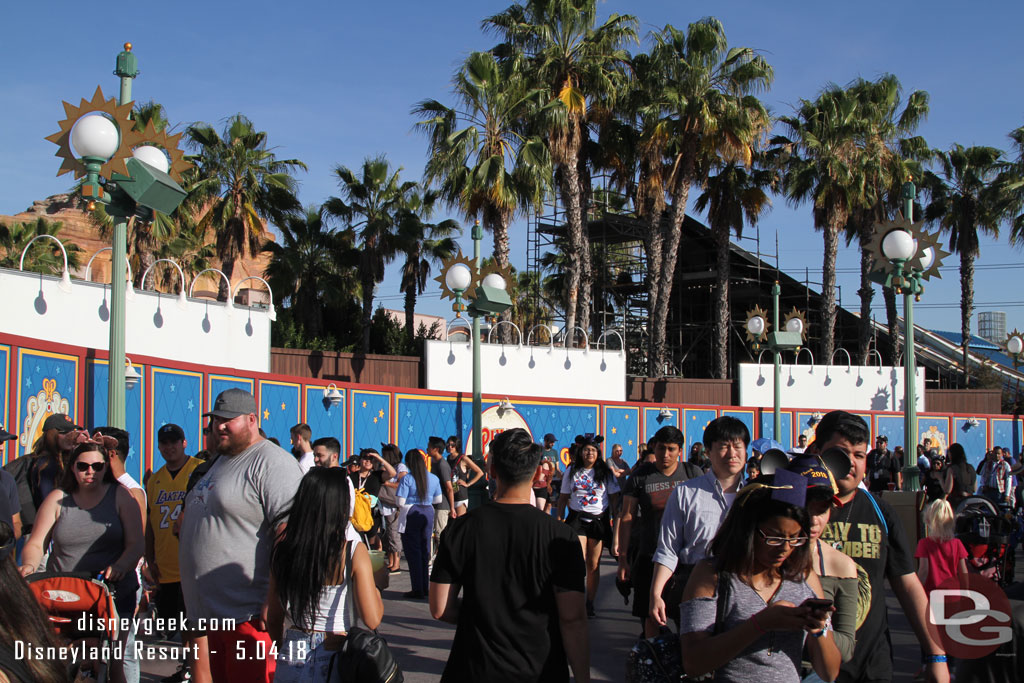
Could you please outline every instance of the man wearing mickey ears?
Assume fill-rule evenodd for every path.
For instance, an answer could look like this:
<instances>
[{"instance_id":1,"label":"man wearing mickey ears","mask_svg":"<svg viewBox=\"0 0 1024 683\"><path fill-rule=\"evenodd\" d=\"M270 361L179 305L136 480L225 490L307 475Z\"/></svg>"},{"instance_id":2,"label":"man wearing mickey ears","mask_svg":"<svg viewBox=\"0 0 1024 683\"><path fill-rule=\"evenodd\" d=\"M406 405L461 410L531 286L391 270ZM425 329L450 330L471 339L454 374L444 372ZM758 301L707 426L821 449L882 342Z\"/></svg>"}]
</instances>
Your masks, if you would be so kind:
<instances>
[{"instance_id":1,"label":"man wearing mickey ears","mask_svg":"<svg viewBox=\"0 0 1024 683\"><path fill-rule=\"evenodd\" d=\"M838 497L843 506L834 512L820 539L851 557L868 575L871 590L870 609L858 625L856 646L851 660L843 664L837 682L842 683L888 680L892 678L892 658L885 600L884 579L887 578L914 630L922 649L924 669L928 681L948 682L949 676L945 655L940 644L933 642L926 626L927 596L914 570L913 550L898 518L886 501L878 499L859 487L866 474L869 437L868 426L862 418L844 411L831 411L816 426L815 439L807 449L808 453L820 454L833 447L841 448L850 457L851 467L848 475L837 479Z\"/></svg>"}]
</instances>

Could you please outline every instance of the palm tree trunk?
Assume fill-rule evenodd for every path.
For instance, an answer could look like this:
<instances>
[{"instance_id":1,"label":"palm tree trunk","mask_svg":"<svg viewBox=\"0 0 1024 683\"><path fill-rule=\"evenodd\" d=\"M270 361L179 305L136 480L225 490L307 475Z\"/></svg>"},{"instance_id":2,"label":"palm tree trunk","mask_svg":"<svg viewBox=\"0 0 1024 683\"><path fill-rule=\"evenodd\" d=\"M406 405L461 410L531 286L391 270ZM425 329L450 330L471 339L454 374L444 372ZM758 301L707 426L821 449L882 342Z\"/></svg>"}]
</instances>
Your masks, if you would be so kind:
<instances>
[{"instance_id":1,"label":"palm tree trunk","mask_svg":"<svg viewBox=\"0 0 1024 683\"><path fill-rule=\"evenodd\" d=\"M565 206L568 240L566 245L568 260L567 285L565 310L566 318L564 343L566 347L572 346L574 338L573 330L577 323L577 314L582 275L582 259L590 256L583 251L584 235L579 173L577 167L578 145L570 145L566 162L562 167L562 193Z\"/></svg>"},{"instance_id":2,"label":"palm tree trunk","mask_svg":"<svg viewBox=\"0 0 1024 683\"><path fill-rule=\"evenodd\" d=\"M511 215L501 211L492 206L488 206L483 209L483 220L484 228L491 231L493 235L494 251L494 260L499 267L507 269L509 265L509 256L510 250L508 229L511 222ZM498 336L501 343L511 343L511 332L508 325L498 325ZM499 321L505 321L511 320L512 310L508 309L499 315Z\"/></svg>"},{"instance_id":3,"label":"palm tree trunk","mask_svg":"<svg viewBox=\"0 0 1024 683\"><path fill-rule=\"evenodd\" d=\"M883 296L885 303L887 324L889 341L888 350L888 360L890 365L895 366L902 347L898 319L898 313L895 293L892 288L885 287L883 290Z\"/></svg>"},{"instance_id":4,"label":"palm tree trunk","mask_svg":"<svg viewBox=\"0 0 1024 683\"><path fill-rule=\"evenodd\" d=\"M373 308L374 282L371 274L368 278L365 273L361 280L362 296L362 313L361 317L362 331L362 354L368 354L370 347L370 337Z\"/></svg>"},{"instance_id":5,"label":"palm tree trunk","mask_svg":"<svg viewBox=\"0 0 1024 683\"><path fill-rule=\"evenodd\" d=\"M672 198L672 209L669 222L663 226L662 251L662 258L660 274L661 282L659 289L652 339L656 368L655 377L664 377L667 358L667 322L681 235L681 227L684 221L690 186L690 179L693 175L694 159L692 154L687 154L681 164L680 177L676 180Z\"/></svg>"},{"instance_id":6,"label":"palm tree trunk","mask_svg":"<svg viewBox=\"0 0 1024 683\"><path fill-rule=\"evenodd\" d=\"M731 326L730 295L729 290L731 265L729 255L729 228L727 224L721 226L712 226L716 248L716 259L717 263L715 313L714 319L716 323L715 346L715 376L719 379L728 379L728 342Z\"/></svg>"},{"instance_id":7,"label":"palm tree trunk","mask_svg":"<svg viewBox=\"0 0 1024 683\"><path fill-rule=\"evenodd\" d=\"M406 336L408 347L407 352L412 353L413 346L415 338L414 319L415 310L417 295L415 282L412 286L407 288L405 292L405 318Z\"/></svg>"},{"instance_id":8,"label":"palm tree trunk","mask_svg":"<svg viewBox=\"0 0 1024 683\"><path fill-rule=\"evenodd\" d=\"M218 290L218 301L228 301L231 297L230 285L235 267L236 260L234 256L228 256L223 259L221 269L226 277L226 282L224 278L219 279Z\"/></svg>"},{"instance_id":9,"label":"palm tree trunk","mask_svg":"<svg viewBox=\"0 0 1024 683\"><path fill-rule=\"evenodd\" d=\"M646 254L647 268L646 282L648 299L647 304L648 313L647 364L647 372L649 377L654 377L656 372L656 361L652 334L661 282L660 276L663 244L663 234L661 224L662 211L652 210L648 215L648 223L644 238L644 246Z\"/></svg>"},{"instance_id":10,"label":"palm tree trunk","mask_svg":"<svg viewBox=\"0 0 1024 683\"><path fill-rule=\"evenodd\" d=\"M860 300L860 319L858 325L858 344L856 358L856 365L866 365L867 361L872 334L871 315L871 306L874 294L873 284L868 277L871 269L871 255L865 248L872 234L866 218L861 221L859 232L860 252L860 286L858 293Z\"/></svg>"},{"instance_id":11,"label":"palm tree trunk","mask_svg":"<svg viewBox=\"0 0 1024 683\"><path fill-rule=\"evenodd\" d=\"M830 364L835 348L836 298L835 294L836 284L836 262L838 247L838 238L839 232L846 219L845 211L834 210L828 220L824 230L824 246L822 296L822 351L823 363Z\"/></svg>"},{"instance_id":12,"label":"palm tree trunk","mask_svg":"<svg viewBox=\"0 0 1024 683\"><path fill-rule=\"evenodd\" d=\"M581 260L580 293L578 300L577 323L589 336L592 332L591 327L591 318L594 280L593 269L593 255L591 251L589 235L589 228L592 187L591 179L582 155L577 159L582 225L580 247Z\"/></svg>"},{"instance_id":13,"label":"palm tree trunk","mask_svg":"<svg viewBox=\"0 0 1024 683\"><path fill-rule=\"evenodd\" d=\"M973 310L973 289L974 261L975 255L972 249L963 249L961 253L960 277L961 281L961 323L962 345L962 360L963 366L964 388L970 388L969 350L970 332L970 326Z\"/></svg>"}]
</instances>

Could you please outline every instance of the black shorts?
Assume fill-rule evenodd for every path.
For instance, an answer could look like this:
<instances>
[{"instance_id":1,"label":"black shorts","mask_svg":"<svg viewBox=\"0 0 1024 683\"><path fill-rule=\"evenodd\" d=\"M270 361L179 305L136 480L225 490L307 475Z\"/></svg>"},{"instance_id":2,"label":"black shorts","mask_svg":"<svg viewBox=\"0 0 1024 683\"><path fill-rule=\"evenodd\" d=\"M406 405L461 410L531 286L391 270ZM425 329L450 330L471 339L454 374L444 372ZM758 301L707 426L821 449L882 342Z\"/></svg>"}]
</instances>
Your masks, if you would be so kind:
<instances>
[{"instance_id":1,"label":"black shorts","mask_svg":"<svg viewBox=\"0 0 1024 683\"><path fill-rule=\"evenodd\" d=\"M611 528L609 520L609 514L607 510L599 516L594 516L590 514L569 509L566 522L578 535L607 544L611 543Z\"/></svg>"},{"instance_id":2,"label":"black shorts","mask_svg":"<svg viewBox=\"0 0 1024 683\"><path fill-rule=\"evenodd\" d=\"M633 586L633 594L632 615L642 619L648 616L650 608L650 591L654 569L652 557L648 555L638 555L630 565L630 579Z\"/></svg>"},{"instance_id":3,"label":"black shorts","mask_svg":"<svg viewBox=\"0 0 1024 683\"><path fill-rule=\"evenodd\" d=\"M184 622L185 626L181 632L192 636L205 635L195 629L191 628L185 615L186 611L180 581L171 583L161 583L154 596L153 601L158 617L164 625L179 624ZM172 631L167 633L168 637L176 632Z\"/></svg>"},{"instance_id":4,"label":"black shorts","mask_svg":"<svg viewBox=\"0 0 1024 683\"><path fill-rule=\"evenodd\" d=\"M538 501L549 501L549 497L550 495L546 487L539 488L532 488L534 495Z\"/></svg>"}]
</instances>

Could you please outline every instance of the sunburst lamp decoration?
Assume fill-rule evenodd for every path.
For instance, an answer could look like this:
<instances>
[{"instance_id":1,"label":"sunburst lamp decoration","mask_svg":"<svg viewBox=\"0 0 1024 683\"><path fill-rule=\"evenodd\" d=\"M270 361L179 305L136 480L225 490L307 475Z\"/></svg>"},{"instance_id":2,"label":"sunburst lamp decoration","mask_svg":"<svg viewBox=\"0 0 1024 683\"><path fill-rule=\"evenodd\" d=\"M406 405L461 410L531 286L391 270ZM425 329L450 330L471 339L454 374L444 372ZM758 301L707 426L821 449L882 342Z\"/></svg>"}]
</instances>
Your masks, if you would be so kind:
<instances>
[{"instance_id":1,"label":"sunburst lamp decoration","mask_svg":"<svg viewBox=\"0 0 1024 683\"><path fill-rule=\"evenodd\" d=\"M870 279L904 297L904 406L905 418L904 431L906 452L913 452L916 447L917 422L916 371L913 312L913 302L919 301L924 291L924 281L940 277L941 262L951 254L940 246L938 234L924 231L924 221L915 223L913 219L916 187L910 176L900 189L900 198L903 202L903 211L892 220L874 224L872 237L866 248L872 260ZM907 490L915 490L919 485L917 467L908 466L904 471L904 479Z\"/></svg>"},{"instance_id":2,"label":"sunburst lamp decoration","mask_svg":"<svg viewBox=\"0 0 1024 683\"><path fill-rule=\"evenodd\" d=\"M435 280L441 285L441 297L454 300L452 307L458 319L465 311L472 320L472 411L473 429L471 437L472 456L482 457L482 410L480 353L481 319L498 315L510 308L512 303L507 290L510 275L509 270L492 265L481 269L480 245L484 236L479 221L475 221L471 234L474 247L472 261L461 253L442 264L441 273ZM503 413L513 407L506 397L498 411Z\"/></svg>"},{"instance_id":3,"label":"sunburst lamp decoration","mask_svg":"<svg viewBox=\"0 0 1024 683\"><path fill-rule=\"evenodd\" d=\"M1015 366L1020 365L1020 356L1024 351L1024 335L1015 328L1012 332L1008 334L1005 344L1007 350L1013 357Z\"/></svg>"},{"instance_id":4,"label":"sunburst lamp decoration","mask_svg":"<svg viewBox=\"0 0 1024 683\"><path fill-rule=\"evenodd\" d=\"M784 331L796 334L800 336L800 340L805 342L807 337L807 323L804 313L800 311L794 306L792 310L787 314L783 325Z\"/></svg>"},{"instance_id":5,"label":"sunburst lamp decoration","mask_svg":"<svg viewBox=\"0 0 1024 683\"><path fill-rule=\"evenodd\" d=\"M767 311L756 305L746 313L747 318L744 326L747 341L751 343L754 351L758 351L761 345L766 339L768 330L770 326L767 320Z\"/></svg>"},{"instance_id":6,"label":"sunburst lamp decoration","mask_svg":"<svg viewBox=\"0 0 1024 683\"><path fill-rule=\"evenodd\" d=\"M73 172L75 179L84 178L79 192L92 209L98 202L108 206L108 213L117 216L139 215L144 218L151 218L151 210L170 214L186 196L179 184L182 172L191 166L177 146L182 134L168 136L165 132L156 130L151 121L142 132L135 131L131 113L134 102L105 97L99 85L90 100L81 99L78 106L63 101L65 118L58 122L59 131L45 138L58 146L56 156L63 159L57 176ZM118 58L118 75L133 77L139 71L129 42Z\"/></svg>"}]
</instances>

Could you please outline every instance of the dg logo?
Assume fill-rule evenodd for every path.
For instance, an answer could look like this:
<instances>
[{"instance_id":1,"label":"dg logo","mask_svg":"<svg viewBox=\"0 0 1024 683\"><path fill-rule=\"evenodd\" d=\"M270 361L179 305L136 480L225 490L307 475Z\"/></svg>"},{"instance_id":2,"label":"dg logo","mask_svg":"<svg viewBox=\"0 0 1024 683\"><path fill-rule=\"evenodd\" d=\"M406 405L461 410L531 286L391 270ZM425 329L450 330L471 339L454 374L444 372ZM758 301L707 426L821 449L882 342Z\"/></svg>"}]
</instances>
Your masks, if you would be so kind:
<instances>
[{"instance_id":1,"label":"dg logo","mask_svg":"<svg viewBox=\"0 0 1024 683\"><path fill-rule=\"evenodd\" d=\"M957 577L950 578L929 594L929 607L927 625L932 637L939 641L948 655L963 659L976 659L990 655L1003 644L1012 641L1012 611L1008 598L997 584L979 575L970 574L964 581Z\"/></svg>"}]
</instances>

